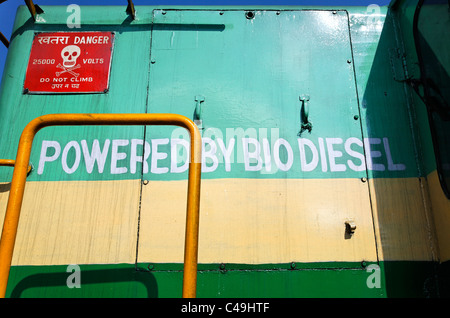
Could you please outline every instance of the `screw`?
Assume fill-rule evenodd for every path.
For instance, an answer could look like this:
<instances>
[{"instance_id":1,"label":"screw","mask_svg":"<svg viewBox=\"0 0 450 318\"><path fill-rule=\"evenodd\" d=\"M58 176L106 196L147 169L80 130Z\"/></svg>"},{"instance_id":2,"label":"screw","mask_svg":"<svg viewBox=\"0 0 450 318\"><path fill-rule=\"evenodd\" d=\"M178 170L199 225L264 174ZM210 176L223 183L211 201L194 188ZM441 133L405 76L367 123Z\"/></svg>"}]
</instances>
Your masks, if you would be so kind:
<instances>
[{"instance_id":1,"label":"screw","mask_svg":"<svg viewBox=\"0 0 450 318\"><path fill-rule=\"evenodd\" d=\"M252 11L247 11L245 15L247 19L253 19L255 17L255 13Z\"/></svg>"}]
</instances>

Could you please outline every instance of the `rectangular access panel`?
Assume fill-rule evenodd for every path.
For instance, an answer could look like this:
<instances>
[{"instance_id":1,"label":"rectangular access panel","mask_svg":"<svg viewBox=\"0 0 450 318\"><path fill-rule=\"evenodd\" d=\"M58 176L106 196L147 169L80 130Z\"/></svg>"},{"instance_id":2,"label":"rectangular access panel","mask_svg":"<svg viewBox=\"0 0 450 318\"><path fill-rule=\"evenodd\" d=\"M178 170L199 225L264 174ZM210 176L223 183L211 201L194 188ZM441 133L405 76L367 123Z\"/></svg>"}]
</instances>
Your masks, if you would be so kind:
<instances>
[{"instance_id":1,"label":"rectangular access panel","mask_svg":"<svg viewBox=\"0 0 450 318\"><path fill-rule=\"evenodd\" d=\"M34 168L28 176L12 264L13 268L31 266L55 266L71 264L103 264L134 263L136 256L136 243L141 183L141 168L140 159L143 151L140 142L144 137L144 126L82 126L49 126L39 132L33 142L30 163ZM146 113L146 107L149 66L150 31L148 26L115 25L111 17L109 28L100 28L94 24L83 27L83 31L61 32L61 25L52 23L38 24L26 24L13 40L11 62L4 67L11 76L4 83L0 111L7 125L1 126L4 141L1 145L2 158L15 159L19 140L25 126L32 120L44 114L73 113ZM0 175L4 188L0 195L0 218L3 222L13 169L5 166ZM19 9L17 21L28 21L29 13L26 7ZM47 9L47 17L61 17L60 8ZM102 13L100 6L88 12Z\"/></svg>"},{"instance_id":2,"label":"rectangular access panel","mask_svg":"<svg viewBox=\"0 0 450 318\"><path fill-rule=\"evenodd\" d=\"M153 10L148 113L177 113L195 120L202 132L203 145L202 192L201 197L199 263L276 264L295 262L321 263L326 262L347 262L359 267L361 261L377 261L371 208L367 183L360 181L367 176L364 150L356 91L347 11L325 11L161 10ZM171 127L147 127L145 136L150 160L143 167L143 179L151 181L142 190L138 254L138 262L181 263L183 258L183 237L187 176L187 132ZM346 232L346 223L357 226L354 233Z\"/></svg>"}]
</instances>

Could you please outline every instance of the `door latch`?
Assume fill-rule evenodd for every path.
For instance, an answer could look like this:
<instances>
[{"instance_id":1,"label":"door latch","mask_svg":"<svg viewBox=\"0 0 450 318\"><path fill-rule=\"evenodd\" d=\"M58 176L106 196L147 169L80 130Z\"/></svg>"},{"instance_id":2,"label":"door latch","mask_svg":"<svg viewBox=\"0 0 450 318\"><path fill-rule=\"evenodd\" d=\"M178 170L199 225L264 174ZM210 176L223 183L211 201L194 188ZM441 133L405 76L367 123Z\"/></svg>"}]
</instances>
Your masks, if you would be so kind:
<instances>
[{"instance_id":1,"label":"door latch","mask_svg":"<svg viewBox=\"0 0 450 318\"><path fill-rule=\"evenodd\" d=\"M350 238L355 232L356 228L356 225L353 220L346 220L345 223L345 233L346 238Z\"/></svg>"},{"instance_id":2,"label":"door latch","mask_svg":"<svg viewBox=\"0 0 450 318\"><path fill-rule=\"evenodd\" d=\"M302 103L300 113L300 118L301 126L300 131L297 136L301 136L301 134L306 130L310 133L312 129L312 124L309 120L309 104L310 96L306 94L302 95L300 95L299 99Z\"/></svg>"},{"instance_id":3,"label":"door latch","mask_svg":"<svg viewBox=\"0 0 450 318\"><path fill-rule=\"evenodd\" d=\"M198 96L195 96L195 100L196 104L194 112L194 123L200 128L198 129L202 129L202 106L201 104L205 101L205 97L200 95L196 95Z\"/></svg>"}]
</instances>

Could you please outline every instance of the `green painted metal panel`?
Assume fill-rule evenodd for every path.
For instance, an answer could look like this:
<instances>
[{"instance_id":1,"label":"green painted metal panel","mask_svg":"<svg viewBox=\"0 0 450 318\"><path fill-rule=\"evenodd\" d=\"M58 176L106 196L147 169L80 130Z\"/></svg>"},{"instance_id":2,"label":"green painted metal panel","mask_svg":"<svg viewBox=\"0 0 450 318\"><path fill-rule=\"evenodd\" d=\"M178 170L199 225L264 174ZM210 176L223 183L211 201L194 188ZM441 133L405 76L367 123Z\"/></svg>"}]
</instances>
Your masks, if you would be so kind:
<instances>
[{"instance_id":1,"label":"green painted metal panel","mask_svg":"<svg viewBox=\"0 0 450 318\"><path fill-rule=\"evenodd\" d=\"M379 144L374 146L374 151L379 151L383 142L380 138L389 138L391 157L394 163L400 163L404 165L404 169L390 170L384 161L385 170L368 170L369 177L411 177L424 175L421 167L420 150L418 149L416 120L412 117L411 108L411 102L406 92L405 82L400 79L404 75L402 55L404 51L402 44L395 35L398 31L398 27L392 17L392 12L384 8L378 8L378 11L367 10L350 16L352 43L354 51L355 67L360 105L363 135L368 138L378 139Z\"/></svg>"},{"instance_id":2,"label":"green painted metal panel","mask_svg":"<svg viewBox=\"0 0 450 318\"><path fill-rule=\"evenodd\" d=\"M1 158L14 158L20 133L26 123L42 114L60 112L176 112L202 121L203 135L217 141L212 127L225 134L227 128L242 129L259 141L267 135L268 144L273 148L274 136L285 139L292 147L294 158L293 164L289 170L266 171L264 164L259 172L246 170L243 163L233 164L228 172L226 162L220 162L215 171L203 173L204 178L242 177L251 178L303 178L362 177L367 172L349 170L348 160L358 164L357 157L350 155L340 142L335 147L344 154L335 158L338 163L347 164L345 171L323 172L319 162L314 171L300 171L298 138L307 138L314 141L319 152L318 138L373 138L375 162L385 168L367 170L368 177L402 177L423 176L435 169L426 125L412 117L411 106L419 119L425 115L419 100L414 96L410 97L418 106L412 105L405 83L395 79L390 52L400 49L394 16L382 7L379 15L379 28L368 29L366 8L348 8L344 10L304 10L300 8L278 11L271 8L258 8L253 19L246 19L244 8L174 9L162 10L151 7L140 7L138 21L131 21L120 7L105 11L103 7L84 8L82 31L105 30L116 32L109 93L99 95L84 95L32 96L22 94L23 81L34 32L58 31L65 22L65 7L48 7L46 22L31 23L26 7L19 10L2 83L0 116L11 124L0 126L0 134L10 142L0 144ZM434 262L380 262L384 285L379 289L368 289L366 283L368 272L356 269L360 264L341 265L336 269L320 262L289 271L289 264L276 264L264 268L247 265L227 266L225 271L201 267L199 274L199 297L348 297L435 296ZM80 289L68 289L66 266L13 266L8 294L17 297L179 297L182 273L179 264L169 264L150 272L135 271L135 265L80 265L88 284ZM106 140L126 140L129 144L120 148L128 159L120 162L128 171L118 174L94 172L90 174L81 168L86 164L82 155L79 169L72 174L64 173L60 160L46 163L44 175L34 170L28 180L104 180L141 178L139 165L134 173L130 172L131 140L144 138L153 146L152 140L161 139L157 149L168 156L157 161L159 166L170 170L162 173L151 173L153 150L148 159L149 170L143 178L169 180L185 178L187 173L170 173L171 161L170 138L178 138L179 131L138 127L49 128L38 134L31 162L38 168L42 140L56 140L63 148L71 141L87 140L89 147L96 138L102 147ZM313 129L299 136L301 121L300 111L302 103L299 98L303 94L309 94L309 116ZM0 168L0 181L10 181L12 168ZM408 4L403 24L411 18L415 1L402 1ZM286 163L289 155L281 145L279 155L281 163ZM111 151L105 161L105 172L111 170ZM72 148L68 158L69 165L73 164L74 154ZM406 47L410 52L411 38L405 38ZM407 55L408 65L414 64L414 57ZM383 138L388 138L390 157ZM329 154L325 144L325 156L329 165ZM394 170L389 168L389 164L401 164Z\"/></svg>"},{"instance_id":3,"label":"green painted metal panel","mask_svg":"<svg viewBox=\"0 0 450 318\"><path fill-rule=\"evenodd\" d=\"M379 267L362 267L352 263L354 269L342 268L342 264L327 263L299 264L296 269L289 269L290 264L279 264L277 269L266 265L257 266L243 265L227 266L225 270L220 270L219 263L208 269L199 267L197 291L198 298L282 298L326 298L330 297L347 298L423 297L445 296L448 291L445 284L438 285L448 279L448 264L438 265L431 262L404 262L382 262ZM79 265L78 280L73 275L76 270L68 265L50 266L26 266L12 267L7 293L7 297L18 298L41 297L73 298L124 297L149 298L181 298L182 280L182 264L162 264L150 271L145 264L122 264L104 265Z\"/></svg>"},{"instance_id":4,"label":"green painted metal panel","mask_svg":"<svg viewBox=\"0 0 450 318\"><path fill-rule=\"evenodd\" d=\"M27 22L13 33L8 61L13 61L6 65L5 72L6 80L2 84L3 93L0 98L0 115L10 124L1 126L0 135L11 142L1 144L0 152L2 158L15 159L20 134L27 123L38 116L51 113L145 113L146 109L150 43L150 31L148 26L142 25L133 26L117 23L118 19L114 18L115 23L106 26L99 24L85 24L75 32L92 31L106 31L116 32L112 57L109 92L102 94L86 94L30 95L22 93L24 79L34 33L67 30L59 24L33 24ZM32 150L31 163L34 168L27 181L89 180L138 179L140 175L141 165L136 165L136 171L132 172L130 164L119 160L116 167L126 167L128 173L115 173L111 171L113 144L116 140L118 152L123 152L128 159L131 155L131 147L132 139L143 139L144 127L128 126L96 126L97 127L57 127L45 128L37 134ZM93 155L93 140L98 140L100 149L109 144L108 153L102 173L96 163L92 172L88 173L86 157L83 153L82 140L85 140L88 147L88 155ZM0 180L4 182L12 180L12 169L2 166ZM61 153L56 160L42 163L42 159L48 160L55 152L55 143ZM18 11L18 22L30 16L26 8ZM51 147L43 151L42 144L44 140L53 142ZM63 161L63 153L66 146L68 151L67 159ZM96 8L97 16L101 16L102 8ZM136 147L137 153L142 155L142 149ZM63 163L75 171L64 169ZM127 146L120 146L123 139ZM70 147L70 141L76 146ZM141 49L130 49L137 46ZM78 157L79 163L74 166Z\"/></svg>"},{"instance_id":5,"label":"green painted metal panel","mask_svg":"<svg viewBox=\"0 0 450 318\"><path fill-rule=\"evenodd\" d=\"M204 178L240 177L263 178L303 178L380 177L409 177L417 175L417 162L401 84L393 80L391 70L385 67L390 58L382 54L396 45L389 23L380 38L381 29L364 32L368 22L360 18L363 9L358 7L345 10L274 10L269 8L256 10L254 19L246 19L244 9L210 10L164 10L142 7L138 21L131 21L125 13L114 7L104 16L102 6L83 10L85 23L78 31L108 30L116 32L110 83L111 89L107 94L87 95L30 96L22 93L25 71L34 32L59 31L62 27L64 15L59 7L49 7L45 22L30 23L26 7L19 10L2 88L7 93L1 96L1 115L15 125L2 126L2 135L13 141L0 148L3 158L14 158L20 133L27 122L41 114L62 112L179 112L193 119L197 96L206 98L200 104L204 137L213 138L223 136L224 145L234 149L232 167L227 167L220 145L216 143L219 166L211 173L205 168ZM132 151L142 154L144 147L131 141L143 137L143 127L89 128L52 128L38 134L31 160L35 168L28 181L53 180L103 180L139 178L141 167L131 167ZM65 173L61 157L45 163L45 173L37 174L41 156L51 156L52 149L42 152L42 140L56 141L63 150L71 140L80 146L83 139L91 147L96 138L100 146L109 145L103 173L96 166L91 174L86 169L87 158L82 153L78 167L73 173ZM178 137L179 130L148 129L145 137L151 152L146 154L148 179L184 179L187 173L171 173L171 158L186 156L171 154L171 137ZM261 148L261 162L254 161L248 165L260 171L249 171L243 162L242 137L246 134L258 140ZM305 131L299 136L301 125L302 95L309 95L309 120L313 126L311 132ZM119 159L120 173L111 173L113 140L127 144L117 149L125 154L125 159ZM357 171L365 154L362 141L371 147L372 163L367 165L368 171ZM152 161L152 139L168 139L170 143L154 146L166 159ZM305 146L305 161L311 165L303 165L298 141L301 137L313 142ZM9 181L12 173L10 168L1 168L1 180ZM271 167L266 166L268 155L263 140L266 136L270 151ZM72 166L76 153L73 147L69 153L67 165ZM153 163L166 169L161 170L152 171ZM275 141L281 139L276 146L278 153L274 155ZM207 157L209 167L215 164ZM228 142L235 136L234 146ZM379 16L383 22L385 10Z\"/></svg>"},{"instance_id":6,"label":"green painted metal panel","mask_svg":"<svg viewBox=\"0 0 450 318\"><path fill-rule=\"evenodd\" d=\"M255 11L253 19L248 19L244 10L207 11L155 10L152 42L149 96L149 112L179 113L191 118L201 120L201 127L205 143L205 163L203 178L228 178L237 177L260 178L307 178L360 177L365 176L365 171L354 166L361 166L361 160L352 156L344 150L346 141L360 140L347 145L354 151L360 151L363 159L363 149L348 23L347 11ZM171 155L157 163L168 172L147 177L155 179L185 178L185 174L170 174ZM164 137L169 135L178 136L178 131L149 128L146 135L147 140ZM301 131L302 119L301 111L304 106L309 108L308 122L312 123L312 130ZM305 162L302 167L299 139L309 141L305 148ZM166 145L160 146L161 152L170 153L170 140L165 140ZM244 137L253 138L248 146L242 142ZM300 99L305 94L310 98L303 103ZM224 151L232 151L231 155L224 155ZM199 96L205 100L195 101ZM246 157L245 148L250 153ZM198 105L201 109L195 114Z\"/></svg>"},{"instance_id":7,"label":"green painted metal panel","mask_svg":"<svg viewBox=\"0 0 450 318\"><path fill-rule=\"evenodd\" d=\"M450 20L448 12L449 4L447 1L421 1L421 9L416 13L417 21L417 27L414 31L414 37L421 70L420 81L422 85L418 93L422 93L421 98L425 103L428 110L427 116L429 120L430 129L432 133L434 152L436 159L436 164L441 184L447 197L450 198L449 181L450 183L450 170L449 166L450 158L449 148L450 130L449 122L450 86L450 65L449 42Z\"/></svg>"}]
</instances>

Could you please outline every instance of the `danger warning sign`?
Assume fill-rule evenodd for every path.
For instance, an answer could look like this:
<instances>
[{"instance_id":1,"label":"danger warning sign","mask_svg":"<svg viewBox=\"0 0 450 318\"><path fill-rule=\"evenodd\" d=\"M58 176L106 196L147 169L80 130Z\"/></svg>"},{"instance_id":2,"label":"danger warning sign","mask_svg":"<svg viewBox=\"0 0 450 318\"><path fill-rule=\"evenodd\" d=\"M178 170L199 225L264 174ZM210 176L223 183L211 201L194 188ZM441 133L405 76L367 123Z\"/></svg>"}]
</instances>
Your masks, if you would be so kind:
<instances>
[{"instance_id":1,"label":"danger warning sign","mask_svg":"<svg viewBox=\"0 0 450 318\"><path fill-rule=\"evenodd\" d=\"M36 34L33 41L24 84L24 93L100 93L107 92L108 89L114 34L110 32L47 32Z\"/></svg>"}]
</instances>

